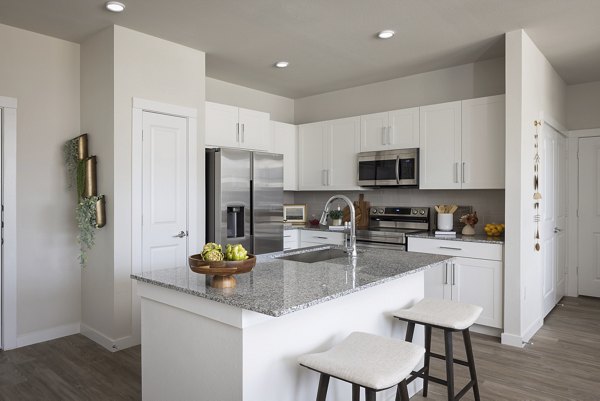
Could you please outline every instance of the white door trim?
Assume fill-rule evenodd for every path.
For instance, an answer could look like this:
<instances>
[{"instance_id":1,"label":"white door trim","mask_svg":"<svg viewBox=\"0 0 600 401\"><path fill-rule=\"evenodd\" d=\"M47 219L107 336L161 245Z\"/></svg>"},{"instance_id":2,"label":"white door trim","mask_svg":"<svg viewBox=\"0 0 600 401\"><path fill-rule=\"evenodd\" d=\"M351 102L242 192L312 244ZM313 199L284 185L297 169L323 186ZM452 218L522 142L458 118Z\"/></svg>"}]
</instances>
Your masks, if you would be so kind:
<instances>
[{"instance_id":1,"label":"white door trim","mask_svg":"<svg viewBox=\"0 0 600 401\"><path fill-rule=\"evenodd\" d=\"M142 143L143 115L144 111L171 115L187 119L188 140L188 250L190 254L197 253L199 245L199 233L198 214L199 202L198 198L197 139L197 109L162 103L138 98L132 98L132 175L131 190L132 202L131 207L132 215L132 254L131 258L132 265L131 269L132 273L142 273L142 183L143 179L142 162L143 147ZM136 287L137 282L132 279L132 334L136 343L140 342L141 335L140 330L140 302Z\"/></svg>"},{"instance_id":2,"label":"white door trim","mask_svg":"<svg viewBox=\"0 0 600 401\"><path fill-rule=\"evenodd\" d=\"M197 113L195 109L160 103L141 99L133 98L132 123L132 242L132 273L138 273L142 271L142 149L142 120L144 111L171 115L187 118L188 140L188 221L189 233L188 238L189 252L195 251L199 239L197 185Z\"/></svg>"},{"instance_id":3,"label":"white door trim","mask_svg":"<svg viewBox=\"0 0 600 401\"><path fill-rule=\"evenodd\" d=\"M2 286L2 349L12 349L17 347L17 272L16 191L17 123L17 99L4 97L0 97L0 107L3 111L3 135L2 142L3 153L2 157L3 169L3 186L2 190L4 209L4 232Z\"/></svg>"}]
</instances>

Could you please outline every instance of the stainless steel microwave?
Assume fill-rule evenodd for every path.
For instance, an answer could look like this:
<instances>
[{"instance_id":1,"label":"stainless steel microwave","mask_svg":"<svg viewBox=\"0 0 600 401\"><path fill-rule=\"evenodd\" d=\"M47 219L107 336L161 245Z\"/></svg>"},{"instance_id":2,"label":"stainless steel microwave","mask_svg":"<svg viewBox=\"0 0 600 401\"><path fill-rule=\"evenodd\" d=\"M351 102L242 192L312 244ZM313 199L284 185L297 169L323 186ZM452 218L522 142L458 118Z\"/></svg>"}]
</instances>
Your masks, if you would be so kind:
<instances>
[{"instance_id":1,"label":"stainless steel microwave","mask_svg":"<svg viewBox=\"0 0 600 401\"><path fill-rule=\"evenodd\" d=\"M358 154L358 185L368 187L396 186L397 187L418 187L419 181L419 149L414 148L410 149L404 149L370 152L363 152Z\"/></svg>"}]
</instances>

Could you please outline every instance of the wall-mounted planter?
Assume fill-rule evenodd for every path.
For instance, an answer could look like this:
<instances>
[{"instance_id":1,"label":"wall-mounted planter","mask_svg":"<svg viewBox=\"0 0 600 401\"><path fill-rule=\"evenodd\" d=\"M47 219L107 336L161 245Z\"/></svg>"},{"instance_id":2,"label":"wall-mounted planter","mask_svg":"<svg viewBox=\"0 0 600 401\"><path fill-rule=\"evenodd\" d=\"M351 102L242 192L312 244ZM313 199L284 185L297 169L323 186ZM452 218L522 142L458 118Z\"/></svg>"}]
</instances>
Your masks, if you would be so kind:
<instances>
[{"instance_id":1,"label":"wall-mounted planter","mask_svg":"<svg viewBox=\"0 0 600 401\"><path fill-rule=\"evenodd\" d=\"M96 226L97 228L101 228L105 226L106 224L106 216L105 203L106 203L104 194L103 196L102 194L97 201L96 204Z\"/></svg>"}]
</instances>

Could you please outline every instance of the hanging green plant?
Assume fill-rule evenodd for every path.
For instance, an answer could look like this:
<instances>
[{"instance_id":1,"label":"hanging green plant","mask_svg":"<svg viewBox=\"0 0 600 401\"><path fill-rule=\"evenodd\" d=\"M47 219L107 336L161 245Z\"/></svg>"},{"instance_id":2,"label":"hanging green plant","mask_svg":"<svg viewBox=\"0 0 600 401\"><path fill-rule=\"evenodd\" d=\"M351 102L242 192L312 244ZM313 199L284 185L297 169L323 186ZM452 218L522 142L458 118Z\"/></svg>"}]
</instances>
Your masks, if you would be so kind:
<instances>
[{"instance_id":1,"label":"hanging green plant","mask_svg":"<svg viewBox=\"0 0 600 401\"><path fill-rule=\"evenodd\" d=\"M87 252L94 244L97 226L96 217L96 204L99 199L99 196L92 196L87 198L81 198L76 209L76 216L79 232L77 239L80 249L80 254L79 258L81 267L85 267L87 262Z\"/></svg>"},{"instance_id":2,"label":"hanging green plant","mask_svg":"<svg viewBox=\"0 0 600 401\"><path fill-rule=\"evenodd\" d=\"M67 182L69 190L73 185L76 181L77 172L79 167L80 162L78 158L78 138L74 138L64 143L63 150L64 162L66 167L67 173Z\"/></svg>"}]
</instances>

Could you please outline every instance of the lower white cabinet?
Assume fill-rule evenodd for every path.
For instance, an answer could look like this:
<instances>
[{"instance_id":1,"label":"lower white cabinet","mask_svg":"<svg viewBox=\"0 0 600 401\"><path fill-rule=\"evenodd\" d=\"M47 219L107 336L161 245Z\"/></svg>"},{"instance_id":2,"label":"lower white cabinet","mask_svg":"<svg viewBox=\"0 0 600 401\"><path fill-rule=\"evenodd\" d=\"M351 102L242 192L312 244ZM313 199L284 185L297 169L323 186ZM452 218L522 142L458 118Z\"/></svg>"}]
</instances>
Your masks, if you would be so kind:
<instances>
[{"instance_id":1,"label":"lower white cabinet","mask_svg":"<svg viewBox=\"0 0 600 401\"><path fill-rule=\"evenodd\" d=\"M456 258L436 268L425 270L425 296L435 298L451 300L483 306L483 311L476 323L481 325L498 328L503 328L503 265L499 251L503 247L498 244L490 244L417 238L408 238L408 251L456 256Z\"/></svg>"},{"instance_id":2,"label":"lower white cabinet","mask_svg":"<svg viewBox=\"0 0 600 401\"><path fill-rule=\"evenodd\" d=\"M311 230L300 230L300 246L301 248L319 245L329 244L334 245L338 245L342 246L345 242L345 233L339 232L334 232Z\"/></svg>"},{"instance_id":3,"label":"lower white cabinet","mask_svg":"<svg viewBox=\"0 0 600 401\"><path fill-rule=\"evenodd\" d=\"M300 229L289 229L284 231L283 250L291 250L296 249L300 247Z\"/></svg>"}]
</instances>

